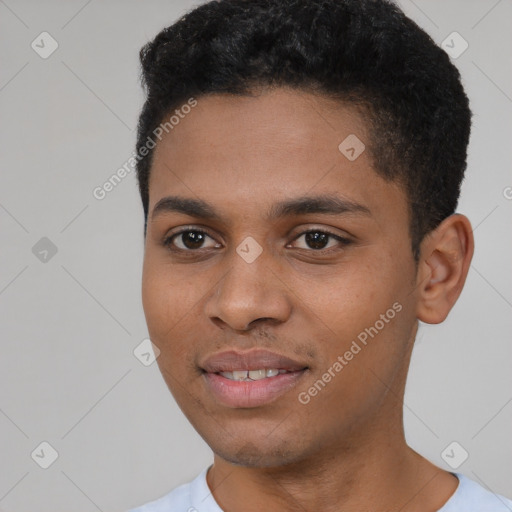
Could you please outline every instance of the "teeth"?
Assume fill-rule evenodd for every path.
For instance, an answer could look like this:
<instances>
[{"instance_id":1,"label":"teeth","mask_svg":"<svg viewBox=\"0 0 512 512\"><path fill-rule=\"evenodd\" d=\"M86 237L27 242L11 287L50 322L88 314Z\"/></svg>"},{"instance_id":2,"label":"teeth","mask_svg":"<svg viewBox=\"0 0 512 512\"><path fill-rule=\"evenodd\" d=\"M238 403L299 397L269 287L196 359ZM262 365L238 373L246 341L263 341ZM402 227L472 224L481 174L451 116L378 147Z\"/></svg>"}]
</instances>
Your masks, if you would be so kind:
<instances>
[{"instance_id":1,"label":"teeth","mask_svg":"<svg viewBox=\"0 0 512 512\"><path fill-rule=\"evenodd\" d=\"M248 375L250 379L255 380L260 380L264 378L266 378L266 371L265 369L261 369L259 370L253 370L248 372Z\"/></svg>"},{"instance_id":2,"label":"teeth","mask_svg":"<svg viewBox=\"0 0 512 512\"><path fill-rule=\"evenodd\" d=\"M241 381L245 381L249 380L254 381L276 376L282 373L287 373L287 370L283 370L273 368L269 369L262 369L247 371L249 370L236 370L232 372L220 372L220 375L231 380Z\"/></svg>"},{"instance_id":3,"label":"teeth","mask_svg":"<svg viewBox=\"0 0 512 512\"><path fill-rule=\"evenodd\" d=\"M248 372L243 370L239 371L234 371L232 372L233 376L233 380L237 380L239 381L244 380L247 378Z\"/></svg>"}]
</instances>

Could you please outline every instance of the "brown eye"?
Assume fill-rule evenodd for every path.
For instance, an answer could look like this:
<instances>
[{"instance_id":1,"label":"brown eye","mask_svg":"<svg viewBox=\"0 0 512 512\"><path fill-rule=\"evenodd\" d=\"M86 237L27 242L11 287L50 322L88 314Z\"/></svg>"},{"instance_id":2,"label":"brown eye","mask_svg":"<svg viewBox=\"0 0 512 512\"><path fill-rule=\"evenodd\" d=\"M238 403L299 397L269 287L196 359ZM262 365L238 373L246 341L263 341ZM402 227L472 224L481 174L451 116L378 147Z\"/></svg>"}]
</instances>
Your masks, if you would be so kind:
<instances>
[{"instance_id":1,"label":"brown eye","mask_svg":"<svg viewBox=\"0 0 512 512\"><path fill-rule=\"evenodd\" d=\"M164 245L168 246L173 250L191 251L206 248L203 245L207 239L214 240L206 232L198 230L191 230L189 229L176 233L165 239ZM216 243L210 246L211 247L215 247Z\"/></svg>"},{"instance_id":2,"label":"brown eye","mask_svg":"<svg viewBox=\"0 0 512 512\"><path fill-rule=\"evenodd\" d=\"M328 244L330 236L328 234L320 232L309 232L305 234L305 241L308 246L313 249L324 249L327 244Z\"/></svg>"},{"instance_id":3,"label":"brown eye","mask_svg":"<svg viewBox=\"0 0 512 512\"><path fill-rule=\"evenodd\" d=\"M307 247L298 247L302 249L312 249L316 251L329 250L336 247L336 245L341 246L345 246L352 242L348 239L326 231L318 230L309 230L299 235L295 240L296 241L304 237L304 241ZM333 242L330 246L328 245L330 240Z\"/></svg>"}]
</instances>

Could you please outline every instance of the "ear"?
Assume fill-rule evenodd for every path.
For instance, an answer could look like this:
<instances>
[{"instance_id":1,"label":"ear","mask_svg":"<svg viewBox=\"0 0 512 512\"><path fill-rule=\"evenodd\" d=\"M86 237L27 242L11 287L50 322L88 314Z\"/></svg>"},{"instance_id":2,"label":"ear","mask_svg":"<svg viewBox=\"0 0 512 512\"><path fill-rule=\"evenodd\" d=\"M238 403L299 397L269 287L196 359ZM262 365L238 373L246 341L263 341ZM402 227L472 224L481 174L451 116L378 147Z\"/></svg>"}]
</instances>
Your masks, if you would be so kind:
<instances>
[{"instance_id":1,"label":"ear","mask_svg":"<svg viewBox=\"0 0 512 512\"><path fill-rule=\"evenodd\" d=\"M417 308L417 318L425 323L435 324L443 322L458 298L464 285L474 251L474 241L472 227L466 216L459 214L454 214L447 218L433 231L426 236L421 245L417 278L418 297Z\"/></svg>"}]
</instances>

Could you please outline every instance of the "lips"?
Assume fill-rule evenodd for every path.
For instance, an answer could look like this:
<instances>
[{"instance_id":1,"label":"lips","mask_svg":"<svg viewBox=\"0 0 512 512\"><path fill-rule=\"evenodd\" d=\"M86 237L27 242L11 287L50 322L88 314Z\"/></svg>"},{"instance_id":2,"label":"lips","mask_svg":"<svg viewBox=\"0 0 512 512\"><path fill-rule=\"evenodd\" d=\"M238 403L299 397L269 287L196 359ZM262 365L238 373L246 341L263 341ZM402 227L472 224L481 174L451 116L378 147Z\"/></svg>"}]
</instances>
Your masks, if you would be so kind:
<instances>
[{"instance_id":1,"label":"lips","mask_svg":"<svg viewBox=\"0 0 512 512\"><path fill-rule=\"evenodd\" d=\"M262 369L274 369L290 371L298 371L307 368L307 365L280 354L260 349L247 352L239 352L232 350L219 353L209 357L200 365L203 370L209 373L231 372L241 370L254 371Z\"/></svg>"},{"instance_id":2,"label":"lips","mask_svg":"<svg viewBox=\"0 0 512 512\"><path fill-rule=\"evenodd\" d=\"M227 351L209 357L200 365L202 369L207 388L215 401L225 406L233 408L253 408L271 403L293 388L308 370L307 365L285 356L272 352L260 349L247 352Z\"/></svg>"}]
</instances>

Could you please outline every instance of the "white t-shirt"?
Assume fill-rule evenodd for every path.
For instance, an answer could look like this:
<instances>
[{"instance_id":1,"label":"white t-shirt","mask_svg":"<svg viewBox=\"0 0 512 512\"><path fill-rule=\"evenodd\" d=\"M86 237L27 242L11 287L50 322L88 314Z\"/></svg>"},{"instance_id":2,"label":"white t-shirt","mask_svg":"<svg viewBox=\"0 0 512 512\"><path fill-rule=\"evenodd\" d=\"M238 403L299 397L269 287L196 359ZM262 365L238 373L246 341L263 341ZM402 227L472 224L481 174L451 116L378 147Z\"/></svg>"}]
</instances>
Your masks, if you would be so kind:
<instances>
[{"instance_id":1,"label":"white t-shirt","mask_svg":"<svg viewBox=\"0 0 512 512\"><path fill-rule=\"evenodd\" d=\"M206 468L191 482L180 486L161 498L136 508L132 509L126 512L223 512L215 500L207 484L206 475L208 468ZM438 512L512 512L512 501L502 496L490 492L474 481L459 473L453 473L459 480L459 484L455 492Z\"/></svg>"}]
</instances>

